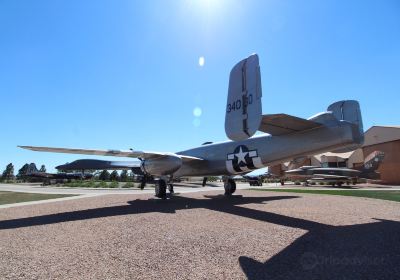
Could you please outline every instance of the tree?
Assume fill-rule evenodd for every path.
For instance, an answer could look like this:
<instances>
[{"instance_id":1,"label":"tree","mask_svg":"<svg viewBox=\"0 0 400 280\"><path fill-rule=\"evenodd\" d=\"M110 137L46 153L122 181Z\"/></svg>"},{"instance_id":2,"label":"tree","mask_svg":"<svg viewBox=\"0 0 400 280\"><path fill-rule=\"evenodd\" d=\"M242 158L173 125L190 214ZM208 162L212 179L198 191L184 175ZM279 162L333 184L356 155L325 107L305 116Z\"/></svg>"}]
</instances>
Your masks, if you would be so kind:
<instances>
[{"instance_id":1,"label":"tree","mask_svg":"<svg viewBox=\"0 0 400 280\"><path fill-rule=\"evenodd\" d=\"M7 179L7 180L15 178L14 177L14 167L12 163L11 163L6 166L6 170L3 172L2 177L3 179Z\"/></svg>"},{"instance_id":2,"label":"tree","mask_svg":"<svg viewBox=\"0 0 400 280\"><path fill-rule=\"evenodd\" d=\"M127 181L128 177L128 172L127 170L123 170L120 175L120 181L125 182Z\"/></svg>"},{"instance_id":3,"label":"tree","mask_svg":"<svg viewBox=\"0 0 400 280\"><path fill-rule=\"evenodd\" d=\"M110 174L107 170L103 170L100 174L99 177L100 180L106 181L110 179Z\"/></svg>"},{"instance_id":4,"label":"tree","mask_svg":"<svg viewBox=\"0 0 400 280\"><path fill-rule=\"evenodd\" d=\"M27 163L23 165L19 170L17 176L17 178L21 178L25 176L26 176L27 172L28 172L29 164Z\"/></svg>"},{"instance_id":5,"label":"tree","mask_svg":"<svg viewBox=\"0 0 400 280\"><path fill-rule=\"evenodd\" d=\"M110 180L113 181L118 181L119 177L119 175L117 171L115 169L110 175Z\"/></svg>"},{"instance_id":6,"label":"tree","mask_svg":"<svg viewBox=\"0 0 400 280\"><path fill-rule=\"evenodd\" d=\"M42 165L39 171L40 172L41 172L45 173L46 171L46 169L45 165Z\"/></svg>"}]
</instances>

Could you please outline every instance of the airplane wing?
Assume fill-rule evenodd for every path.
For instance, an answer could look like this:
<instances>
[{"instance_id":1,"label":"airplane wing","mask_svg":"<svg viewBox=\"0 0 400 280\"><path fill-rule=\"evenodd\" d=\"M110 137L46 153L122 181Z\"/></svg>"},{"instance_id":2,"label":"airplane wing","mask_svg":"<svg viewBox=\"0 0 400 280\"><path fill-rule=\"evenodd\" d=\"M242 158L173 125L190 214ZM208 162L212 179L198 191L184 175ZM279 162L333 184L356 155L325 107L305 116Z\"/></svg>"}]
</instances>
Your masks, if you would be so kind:
<instances>
[{"instance_id":1,"label":"airplane wing","mask_svg":"<svg viewBox=\"0 0 400 280\"><path fill-rule=\"evenodd\" d=\"M34 151L46 152L61 153L75 154L96 155L103 156L126 157L148 159L163 156L175 156L180 158L184 161L203 160L203 159L195 157L165 152L155 152L127 150L123 151L124 150L101 150L87 149L65 148L44 147L32 146L18 146L18 147Z\"/></svg>"},{"instance_id":2,"label":"airplane wing","mask_svg":"<svg viewBox=\"0 0 400 280\"><path fill-rule=\"evenodd\" d=\"M262 116L262 120L259 129L260 131L276 136L283 135L295 132L312 129L317 127L322 126L322 124L312 121L285 114L268 114Z\"/></svg>"}]
</instances>

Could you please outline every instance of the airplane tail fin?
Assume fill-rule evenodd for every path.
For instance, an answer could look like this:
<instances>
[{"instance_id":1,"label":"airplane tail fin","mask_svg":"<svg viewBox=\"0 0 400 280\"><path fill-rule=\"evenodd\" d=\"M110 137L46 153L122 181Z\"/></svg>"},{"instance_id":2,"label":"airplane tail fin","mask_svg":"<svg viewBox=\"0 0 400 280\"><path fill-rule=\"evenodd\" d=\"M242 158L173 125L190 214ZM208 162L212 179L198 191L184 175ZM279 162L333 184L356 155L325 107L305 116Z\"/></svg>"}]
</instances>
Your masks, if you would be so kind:
<instances>
[{"instance_id":1,"label":"airplane tail fin","mask_svg":"<svg viewBox=\"0 0 400 280\"><path fill-rule=\"evenodd\" d=\"M285 114L262 115L262 105L261 101L262 95L261 78L258 54L254 54L236 64L232 69L230 73L228 94L225 119L225 129L227 137L234 141L240 141L251 137L258 130L274 135L280 135L314 128L323 125L337 124L339 122L345 122L353 124L354 134L357 149L364 139L363 126L360 107L358 102L354 100L346 100L335 102L329 106L327 112L321 113L314 116L307 120L290 116Z\"/></svg>"},{"instance_id":2,"label":"airplane tail fin","mask_svg":"<svg viewBox=\"0 0 400 280\"><path fill-rule=\"evenodd\" d=\"M360 134L364 133L363 129L363 125L360 107L358 101L352 100L342 100L344 101L339 101L332 104L328 107L327 111L332 113L335 118L340 121L346 121L356 125L357 129L359 130Z\"/></svg>"},{"instance_id":3,"label":"airplane tail fin","mask_svg":"<svg viewBox=\"0 0 400 280\"><path fill-rule=\"evenodd\" d=\"M344 100L333 103L328 107L327 112L321 113L308 119L325 125L329 125L329 123L344 122L351 123L353 126L353 132L355 145L353 147L349 147L345 149L341 149L333 151L338 153L351 151L357 149L364 141L364 136L363 125L360 107L358 101L352 100Z\"/></svg>"},{"instance_id":4,"label":"airplane tail fin","mask_svg":"<svg viewBox=\"0 0 400 280\"><path fill-rule=\"evenodd\" d=\"M261 98L262 96L259 60L257 53L252 55L236 64L232 69L230 73L228 95L225 120L225 131L229 139L236 141L244 140L252 136L259 128L262 117L262 109Z\"/></svg>"},{"instance_id":5,"label":"airplane tail fin","mask_svg":"<svg viewBox=\"0 0 400 280\"><path fill-rule=\"evenodd\" d=\"M385 153L381 151L375 151L369 155L365 158L363 169L363 171L368 172L372 172L377 170L382 162L385 156Z\"/></svg>"}]
</instances>

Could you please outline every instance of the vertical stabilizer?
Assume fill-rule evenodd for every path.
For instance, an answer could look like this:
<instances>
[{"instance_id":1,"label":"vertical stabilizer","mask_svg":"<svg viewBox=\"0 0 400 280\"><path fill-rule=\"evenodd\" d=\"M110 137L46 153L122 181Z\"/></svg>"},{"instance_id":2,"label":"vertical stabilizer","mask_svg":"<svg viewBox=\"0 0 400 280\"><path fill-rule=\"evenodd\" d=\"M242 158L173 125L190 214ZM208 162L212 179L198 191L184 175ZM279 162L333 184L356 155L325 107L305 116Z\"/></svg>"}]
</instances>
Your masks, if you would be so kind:
<instances>
[{"instance_id":1,"label":"vertical stabilizer","mask_svg":"<svg viewBox=\"0 0 400 280\"><path fill-rule=\"evenodd\" d=\"M342 101L339 101L332 104L328 107L328 111L332 112L336 119L344 121L347 121L356 125L357 125L360 134L363 134L363 124L362 120L360 107L358 102L354 100L346 100Z\"/></svg>"},{"instance_id":2,"label":"vertical stabilizer","mask_svg":"<svg viewBox=\"0 0 400 280\"><path fill-rule=\"evenodd\" d=\"M259 61L257 54L252 55L236 64L231 71L230 75L229 84L227 104L226 108L225 127L226 134L229 139L236 141L244 140L252 136L258 129L260 125L262 117L262 109L261 100L262 94Z\"/></svg>"},{"instance_id":3,"label":"vertical stabilizer","mask_svg":"<svg viewBox=\"0 0 400 280\"><path fill-rule=\"evenodd\" d=\"M361 172L359 176L361 178L377 180L380 179L380 173L377 171L384 158L385 154L384 152L379 151L375 151L369 155L365 158L364 165L360 170Z\"/></svg>"},{"instance_id":4,"label":"vertical stabilizer","mask_svg":"<svg viewBox=\"0 0 400 280\"><path fill-rule=\"evenodd\" d=\"M376 151L372 153L365 158L363 170L365 172L369 171L370 172L376 171L379 167L384 158L385 154L384 152L380 151Z\"/></svg>"}]
</instances>

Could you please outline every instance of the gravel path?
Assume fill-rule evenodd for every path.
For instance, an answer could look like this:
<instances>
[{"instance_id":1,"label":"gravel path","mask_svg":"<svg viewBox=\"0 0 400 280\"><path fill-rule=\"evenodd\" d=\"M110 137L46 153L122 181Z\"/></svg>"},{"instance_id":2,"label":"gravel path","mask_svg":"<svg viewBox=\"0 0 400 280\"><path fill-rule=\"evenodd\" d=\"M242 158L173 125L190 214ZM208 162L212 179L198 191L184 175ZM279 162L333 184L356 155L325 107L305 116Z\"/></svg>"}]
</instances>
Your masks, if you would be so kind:
<instances>
[{"instance_id":1,"label":"gravel path","mask_svg":"<svg viewBox=\"0 0 400 280\"><path fill-rule=\"evenodd\" d=\"M153 199L152 195L105 195L89 198L4 209L0 209L0 279L7 279L245 279L400 279L400 203L389 201L349 197L250 191L240 190L237 196L226 198L215 192L189 193L165 201Z\"/></svg>"}]
</instances>

